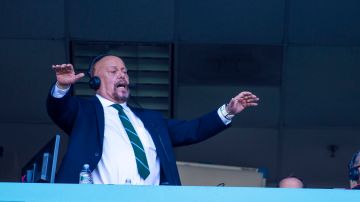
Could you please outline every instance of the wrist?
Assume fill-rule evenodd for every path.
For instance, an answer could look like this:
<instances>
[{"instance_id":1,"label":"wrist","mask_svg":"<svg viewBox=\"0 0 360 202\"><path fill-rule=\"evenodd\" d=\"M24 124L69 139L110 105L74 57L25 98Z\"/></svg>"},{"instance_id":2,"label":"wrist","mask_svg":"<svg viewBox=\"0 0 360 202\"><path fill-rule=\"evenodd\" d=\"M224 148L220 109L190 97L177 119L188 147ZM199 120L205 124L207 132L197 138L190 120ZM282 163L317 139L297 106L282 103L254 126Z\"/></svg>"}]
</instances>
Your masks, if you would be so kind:
<instances>
[{"instance_id":1,"label":"wrist","mask_svg":"<svg viewBox=\"0 0 360 202\"><path fill-rule=\"evenodd\" d=\"M61 84L58 82L57 81L55 85L60 89L63 90L69 89L70 87L70 85L65 85Z\"/></svg>"},{"instance_id":2,"label":"wrist","mask_svg":"<svg viewBox=\"0 0 360 202\"><path fill-rule=\"evenodd\" d=\"M220 111L224 118L227 118L225 119L231 120L235 115L230 113L228 109L227 108L227 104L223 104L225 105L221 106Z\"/></svg>"}]
</instances>

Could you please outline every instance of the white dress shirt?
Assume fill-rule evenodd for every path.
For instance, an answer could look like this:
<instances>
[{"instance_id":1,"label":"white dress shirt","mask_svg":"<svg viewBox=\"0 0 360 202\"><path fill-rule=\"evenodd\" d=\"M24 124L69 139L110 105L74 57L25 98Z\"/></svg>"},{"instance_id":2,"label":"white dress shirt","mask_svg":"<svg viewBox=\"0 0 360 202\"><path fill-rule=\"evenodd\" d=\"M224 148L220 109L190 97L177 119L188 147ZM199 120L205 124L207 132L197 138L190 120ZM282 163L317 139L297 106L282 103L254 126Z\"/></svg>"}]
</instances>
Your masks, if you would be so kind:
<instances>
[{"instance_id":1,"label":"white dress shirt","mask_svg":"<svg viewBox=\"0 0 360 202\"><path fill-rule=\"evenodd\" d=\"M137 133L143 145L150 171L150 175L145 180L141 178L138 172L135 157L131 143L119 117L118 112L115 108L110 105L115 104L99 95L96 95L100 101L104 109L105 121L105 127L102 157L93 173L93 177L94 183L103 184L124 184L127 180L131 180L131 184L140 185L159 185L160 175L160 165L155 146L149 132L145 128L142 122L125 104L121 104L125 112Z\"/></svg>"},{"instance_id":2,"label":"white dress shirt","mask_svg":"<svg viewBox=\"0 0 360 202\"><path fill-rule=\"evenodd\" d=\"M121 105L123 108L126 115L127 115L135 129L143 145L147 159L150 171L150 174L144 181L140 176L137 171L135 156L130 141L118 115L118 111L110 105L115 104L99 95L96 95L104 109L105 124L104 131L103 151L102 156L97 166L92 173L94 184L124 184L130 181L131 184L136 185L159 185L160 179L160 165L155 146L150 134L144 126L142 122L130 109L125 103ZM64 90L59 88L56 85L52 90L52 96L56 98L61 98L66 94L69 89ZM217 112L224 124L228 125L232 121L224 117L219 107Z\"/></svg>"}]
</instances>

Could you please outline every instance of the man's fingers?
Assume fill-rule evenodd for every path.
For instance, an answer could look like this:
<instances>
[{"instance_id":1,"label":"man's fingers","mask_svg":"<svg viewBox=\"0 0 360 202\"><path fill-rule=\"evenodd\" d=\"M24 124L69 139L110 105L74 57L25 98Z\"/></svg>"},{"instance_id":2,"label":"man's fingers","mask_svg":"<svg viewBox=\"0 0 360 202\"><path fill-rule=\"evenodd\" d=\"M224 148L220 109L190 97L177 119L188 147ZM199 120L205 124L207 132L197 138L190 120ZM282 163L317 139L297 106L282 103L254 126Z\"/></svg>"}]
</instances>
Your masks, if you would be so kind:
<instances>
[{"instance_id":1,"label":"man's fingers","mask_svg":"<svg viewBox=\"0 0 360 202\"><path fill-rule=\"evenodd\" d=\"M250 96L246 97L241 97L237 99L234 100L237 102L244 102L248 103L251 102L255 102L259 101L259 98L255 96Z\"/></svg>"},{"instance_id":2,"label":"man's fingers","mask_svg":"<svg viewBox=\"0 0 360 202\"><path fill-rule=\"evenodd\" d=\"M65 64L65 66L63 68L67 71L73 71L73 66L70 64Z\"/></svg>"},{"instance_id":3,"label":"man's fingers","mask_svg":"<svg viewBox=\"0 0 360 202\"><path fill-rule=\"evenodd\" d=\"M259 98L255 97L256 98L251 98L245 99L247 103L248 102L255 102L259 101Z\"/></svg>"},{"instance_id":4,"label":"man's fingers","mask_svg":"<svg viewBox=\"0 0 360 202\"><path fill-rule=\"evenodd\" d=\"M73 66L70 64L55 64L57 65L52 65L52 69L58 74L65 74L74 72Z\"/></svg>"},{"instance_id":5,"label":"man's fingers","mask_svg":"<svg viewBox=\"0 0 360 202\"><path fill-rule=\"evenodd\" d=\"M231 107L235 107L233 106L237 103L235 102L238 102L238 100L234 98L232 98L229 103L230 108Z\"/></svg>"},{"instance_id":6,"label":"man's fingers","mask_svg":"<svg viewBox=\"0 0 360 202\"><path fill-rule=\"evenodd\" d=\"M244 91L240 93L236 96L235 95L235 99L245 98L249 96L254 96L251 92L247 91Z\"/></svg>"},{"instance_id":7,"label":"man's fingers","mask_svg":"<svg viewBox=\"0 0 360 202\"><path fill-rule=\"evenodd\" d=\"M61 71L65 66L57 64L58 65L52 65L52 68L56 71Z\"/></svg>"},{"instance_id":8,"label":"man's fingers","mask_svg":"<svg viewBox=\"0 0 360 202\"><path fill-rule=\"evenodd\" d=\"M73 68L71 64L62 64L60 67L60 71L65 73L68 72L72 72L73 70Z\"/></svg>"},{"instance_id":9,"label":"man's fingers","mask_svg":"<svg viewBox=\"0 0 360 202\"><path fill-rule=\"evenodd\" d=\"M55 71L56 70L61 68L61 65L55 64L57 65L52 65L52 67Z\"/></svg>"},{"instance_id":10,"label":"man's fingers","mask_svg":"<svg viewBox=\"0 0 360 202\"><path fill-rule=\"evenodd\" d=\"M52 68L73 68L72 64L54 64L53 63Z\"/></svg>"},{"instance_id":11,"label":"man's fingers","mask_svg":"<svg viewBox=\"0 0 360 202\"><path fill-rule=\"evenodd\" d=\"M75 76L75 81L77 81L81 79L81 78L85 76L85 74L84 73L80 73L76 75Z\"/></svg>"}]
</instances>

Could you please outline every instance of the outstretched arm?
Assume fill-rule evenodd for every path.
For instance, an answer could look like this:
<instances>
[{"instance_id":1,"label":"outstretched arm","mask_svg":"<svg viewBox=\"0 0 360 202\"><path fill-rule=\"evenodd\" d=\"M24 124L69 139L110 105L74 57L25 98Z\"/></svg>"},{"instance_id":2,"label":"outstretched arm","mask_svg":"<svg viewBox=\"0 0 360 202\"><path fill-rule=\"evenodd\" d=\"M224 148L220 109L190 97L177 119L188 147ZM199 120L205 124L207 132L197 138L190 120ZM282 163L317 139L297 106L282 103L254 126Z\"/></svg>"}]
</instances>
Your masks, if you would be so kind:
<instances>
[{"instance_id":1,"label":"outstretched arm","mask_svg":"<svg viewBox=\"0 0 360 202\"><path fill-rule=\"evenodd\" d=\"M170 131L172 143L174 146L178 146L196 143L204 140L214 135L230 126L231 118L235 115L239 113L248 107L257 106L259 98L255 95L250 92L245 91L240 93L230 100L228 104L224 105L217 110L210 113L197 119L190 121L177 121L173 120L168 122L168 124Z\"/></svg>"},{"instance_id":2,"label":"outstretched arm","mask_svg":"<svg viewBox=\"0 0 360 202\"><path fill-rule=\"evenodd\" d=\"M75 74L73 66L70 64L62 64L60 65L52 65L52 69L55 71L57 80L56 85L52 87L47 100L47 110L49 115L54 122L62 129L69 134L73 126L76 116L78 109L79 105L76 98L75 100L69 93L70 87L73 84L84 76L84 73Z\"/></svg>"}]
</instances>

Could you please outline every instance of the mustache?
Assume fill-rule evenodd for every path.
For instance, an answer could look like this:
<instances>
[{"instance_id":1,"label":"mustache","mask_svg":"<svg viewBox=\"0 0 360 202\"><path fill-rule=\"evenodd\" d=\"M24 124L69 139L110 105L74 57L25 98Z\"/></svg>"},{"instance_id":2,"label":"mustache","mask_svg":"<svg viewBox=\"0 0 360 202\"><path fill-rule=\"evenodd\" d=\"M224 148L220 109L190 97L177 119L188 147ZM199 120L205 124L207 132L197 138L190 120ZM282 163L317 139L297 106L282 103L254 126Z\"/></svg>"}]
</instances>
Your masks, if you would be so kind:
<instances>
[{"instance_id":1,"label":"mustache","mask_svg":"<svg viewBox=\"0 0 360 202\"><path fill-rule=\"evenodd\" d=\"M129 85L125 80L121 80L117 82L113 85L117 88L120 87L128 88Z\"/></svg>"}]
</instances>

